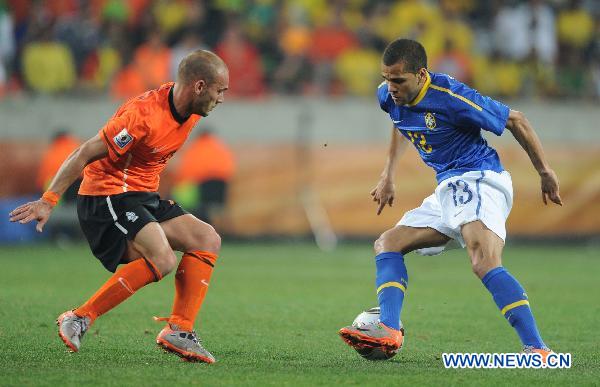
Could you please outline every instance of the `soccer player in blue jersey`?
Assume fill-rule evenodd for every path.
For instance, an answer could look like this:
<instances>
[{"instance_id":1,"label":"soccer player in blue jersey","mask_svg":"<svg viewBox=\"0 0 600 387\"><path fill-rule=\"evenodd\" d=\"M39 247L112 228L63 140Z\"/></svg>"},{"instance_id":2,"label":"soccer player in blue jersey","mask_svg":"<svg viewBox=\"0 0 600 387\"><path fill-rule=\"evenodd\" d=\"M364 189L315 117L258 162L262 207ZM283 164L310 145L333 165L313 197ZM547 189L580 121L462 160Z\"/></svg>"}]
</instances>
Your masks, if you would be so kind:
<instances>
[{"instance_id":1,"label":"soccer player in blue jersey","mask_svg":"<svg viewBox=\"0 0 600 387\"><path fill-rule=\"evenodd\" d=\"M504 169L495 150L488 145L480 131L485 130L501 136L506 127L527 153L541 180L542 201L546 204L548 200L562 206L558 178L547 162L539 138L524 115L486 96L447 75L428 71L426 52L419 42L399 38L385 49L382 60L383 81L376 91L380 105L393 121L392 137L387 161L380 180L371 193L378 205L377 214L394 201L394 169L404 140L412 143L425 163L435 170L438 185L433 194L425 199L421 206L406 213L397 225L383 233L375 243L376 288L381 314L379 322L361 327L346 326L338 332L343 340L355 349L378 348L391 355L402 346L404 332L399 321L408 279L404 256L413 251L424 254L438 253L456 243L467 249L473 270L490 293L501 312L518 334L526 352L538 352L545 358L550 351L540 336L525 290L513 276L502 266L501 257L506 235L505 222L511 209L513 198L511 176Z\"/></svg>"}]
</instances>

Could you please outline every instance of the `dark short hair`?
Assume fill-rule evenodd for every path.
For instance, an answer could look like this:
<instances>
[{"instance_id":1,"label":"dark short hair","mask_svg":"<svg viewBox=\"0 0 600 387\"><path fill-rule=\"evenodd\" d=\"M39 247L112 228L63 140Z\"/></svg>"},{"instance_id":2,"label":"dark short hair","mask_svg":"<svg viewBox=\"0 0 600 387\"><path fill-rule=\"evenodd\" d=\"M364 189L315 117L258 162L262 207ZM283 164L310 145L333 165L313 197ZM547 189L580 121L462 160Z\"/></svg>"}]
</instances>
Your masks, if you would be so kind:
<instances>
[{"instance_id":1,"label":"dark short hair","mask_svg":"<svg viewBox=\"0 0 600 387\"><path fill-rule=\"evenodd\" d=\"M391 66L402 61L405 65L405 70L408 72L415 73L422 68L427 68L427 56L424 48L418 41L407 39L397 39L388 45L384 51L382 60L384 65Z\"/></svg>"},{"instance_id":2,"label":"dark short hair","mask_svg":"<svg viewBox=\"0 0 600 387\"><path fill-rule=\"evenodd\" d=\"M196 50L185 57L180 63L178 69L178 82L187 83L199 79L204 79L208 84L212 84L216 78L217 74L222 68L226 66L222 59L215 54L207 50Z\"/></svg>"}]
</instances>

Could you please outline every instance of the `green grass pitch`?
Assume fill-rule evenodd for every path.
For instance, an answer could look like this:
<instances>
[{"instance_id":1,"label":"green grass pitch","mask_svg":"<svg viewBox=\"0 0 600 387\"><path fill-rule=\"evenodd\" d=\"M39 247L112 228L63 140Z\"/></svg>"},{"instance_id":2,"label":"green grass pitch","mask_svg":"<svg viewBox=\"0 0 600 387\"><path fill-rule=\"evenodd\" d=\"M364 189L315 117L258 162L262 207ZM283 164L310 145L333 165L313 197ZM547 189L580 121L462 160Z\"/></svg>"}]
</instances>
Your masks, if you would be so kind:
<instances>
[{"instance_id":1,"label":"green grass pitch","mask_svg":"<svg viewBox=\"0 0 600 387\"><path fill-rule=\"evenodd\" d=\"M336 330L350 322L362 310L376 305L373 257L369 243L344 245L332 253L322 253L310 244L225 244L196 327L205 345L219 360L213 365L187 363L158 349L153 340L162 326L152 321L152 316L164 316L169 313L174 292L172 273L160 283L150 285L97 321L84 338L82 350L75 354L68 353L57 335L54 320L60 313L81 303L109 276L84 245L62 250L50 246L0 247L0 363L1 385L294 385L517 385L526 384L593 385L600 380L599 290L600 249L579 247L506 247L504 264L526 288L543 337L555 351L573 353L573 368L566 370L467 370L445 369L440 359L442 352L517 352L521 349L517 336L502 317L485 289L472 273L464 250L455 250L436 257L408 256L409 286L402 318L407 334L404 348L392 361L370 362L361 358L338 338Z\"/></svg>"}]
</instances>

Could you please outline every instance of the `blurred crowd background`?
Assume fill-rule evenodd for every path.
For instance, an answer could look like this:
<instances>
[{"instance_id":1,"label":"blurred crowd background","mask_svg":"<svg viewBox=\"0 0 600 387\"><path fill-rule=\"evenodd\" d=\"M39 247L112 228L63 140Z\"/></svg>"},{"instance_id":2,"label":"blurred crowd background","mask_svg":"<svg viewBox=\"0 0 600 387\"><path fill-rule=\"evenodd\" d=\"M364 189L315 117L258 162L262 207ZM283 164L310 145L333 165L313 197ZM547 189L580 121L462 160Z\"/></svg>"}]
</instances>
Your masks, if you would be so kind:
<instances>
[{"instance_id":1,"label":"blurred crowd background","mask_svg":"<svg viewBox=\"0 0 600 387\"><path fill-rule=\"evenodd\" d=\"M116 100L128 98L174 78L179 60L189 51L198 48L212 49L225 59L231 70L231 88L228 97L254 99L272 95L372 95L380 80L379 65L381 52L389 41L401 36L420 40L428 50L430 70L448 73L487 94L501 97L600 98L600 1L594 0L441 0L437 1L343 0L207 0L0 0L0 96L28 93L87 95L106 93Z\"/></svg>"},{"instance_id":2,"label":"blurred crowd background","mask_svg":"<svg viewBox=\"0 0 600 387\"><path fill-rule=\"evenodd\" d=\"M371 0L0 0L0 212L5 214L21 203L38 198L70 151L99 131L123 100L175 79L178 62L190 51L200 48L211 49L223 58L230 68L230 86L225 103L201 122L161 176L160 194L180 202L185 208L214 225L222 234L245 237L314 235L321 244L332 245L336 237L374 238L430 194L435 184L433 173L410 148L399 164L395 206L377 217L369 194L383 169L391 124L376 102L375 89L381 81L380 58L387 43L401 36L419 40L427 48L430 70L447 73L527 114L543 143L548 159L560 177L564 207L546 208L540 200L539 180L525 152L509 133L488 139L498 151L515 184L515 202L508 223L509 234L534 238L600 238L600 108L600 0L407 0L403 1ZM6 217L0 218L0 243L25 242L63 233L78 234L73 187L56 209L45 233L37 236L33 225L11 225Z\"/></svg>"}]
</instances>

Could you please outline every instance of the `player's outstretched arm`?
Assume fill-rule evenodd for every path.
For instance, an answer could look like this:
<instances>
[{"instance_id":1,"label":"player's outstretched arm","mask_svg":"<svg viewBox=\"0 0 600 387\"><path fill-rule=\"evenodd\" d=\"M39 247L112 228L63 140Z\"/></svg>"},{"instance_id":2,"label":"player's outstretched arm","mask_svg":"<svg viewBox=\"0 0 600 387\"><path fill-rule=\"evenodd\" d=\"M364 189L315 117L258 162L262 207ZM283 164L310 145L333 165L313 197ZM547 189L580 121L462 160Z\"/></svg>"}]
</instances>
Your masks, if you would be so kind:
<instances>
[{"instance_id":1,"label":"player's outstretched arm","mask_svg":"<svg viewBox=\"0 0 600 387\"><path fill-rule=\"evenodd\" d=\"M108 149L106 143L97 135L87 141L70 154L61 166L52 181L48 189L40 199L20 206L15 209L9 214L11 222L27 223L34 220L38 222L36 228L38 232L42 232L44 226L48 220L52 210L58 199L66 190L81 174L86 165L94 161L102 158L108 156Z\"/></svg>"},{"instance_id":2,"label":"player's outstretched arm","mask_svg":"<svg viewBox=\"0 0 600 387\"><path fill-rule=\"evenodd\" d=\"M523 113L514 110L510 110L507 127L521 146L527 153L531 161L541 178L541 184L542 198L545 205L548 199L557 204L562 205L562 201L559 191L559 183L557 175L550 167L545 158L544 152L540 141L535 131Z\"/></svg>"},{"instance_id":3,"label":"player's outstretched arm","mask_svg":"<svg viewBox=\"0 0 600 387\"><path fill-rule=\"evenodd\" d=\"M395 187L393 181L395 166L405 146L404 138L395 127L392 127L392 132L387 161L378 183L374 189L370 193L374 201L378 203L377 215L379 215L387 204L392 207L395 193Z\"/></svg>"}]
</instances>

